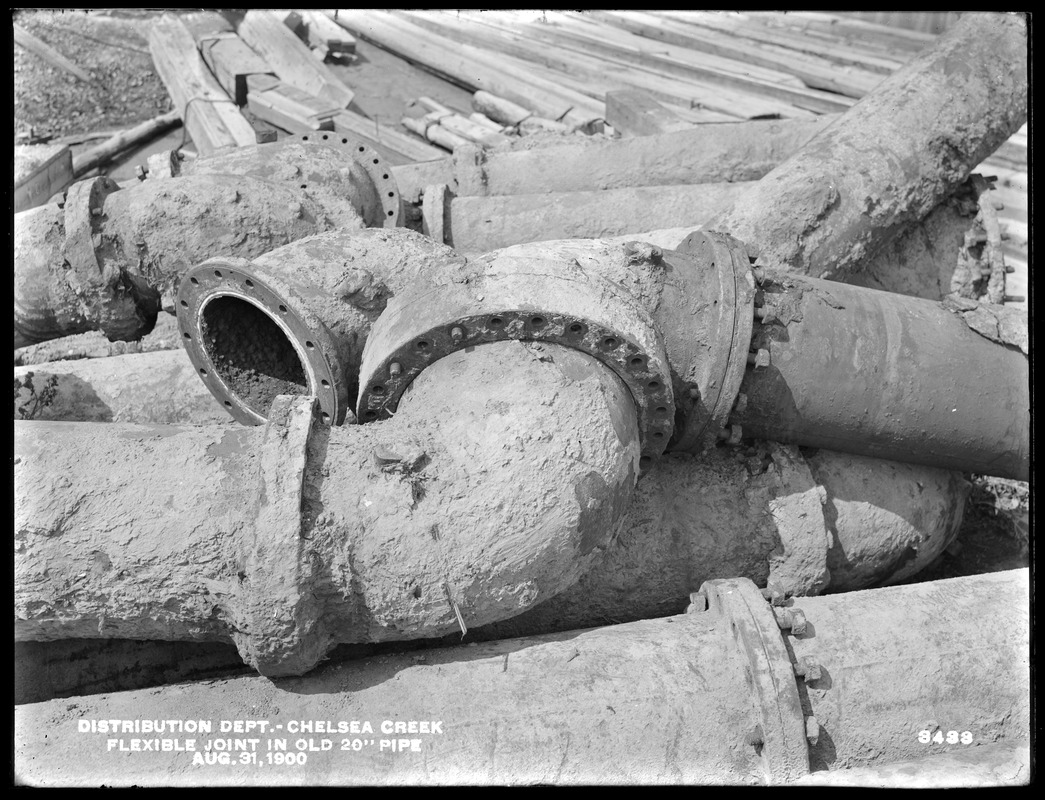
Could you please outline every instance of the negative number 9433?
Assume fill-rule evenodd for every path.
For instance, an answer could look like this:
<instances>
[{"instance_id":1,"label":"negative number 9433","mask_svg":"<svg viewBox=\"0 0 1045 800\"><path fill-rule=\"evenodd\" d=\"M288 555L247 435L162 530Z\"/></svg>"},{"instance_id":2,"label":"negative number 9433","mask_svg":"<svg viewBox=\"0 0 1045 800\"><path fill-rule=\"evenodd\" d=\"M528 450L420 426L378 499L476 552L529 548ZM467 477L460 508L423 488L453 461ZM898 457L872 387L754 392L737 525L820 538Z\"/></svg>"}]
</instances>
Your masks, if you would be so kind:
<instances>
[{"instance_id":1,"label":"negative number 9433","mask_svg":"<svg viewBox=\"0 0 1045 800\"><path fill-rule=\"evenodd\" d=\"M938 729L934 732L929 730L921 730L918 735L918 742L925 744L933 743L940 744L945 742L949 744L959 744L968 745L972 743L973 739L973 734L969 731L964 731L960 732L952 730L945 733Z\"/></svg>"}]
</instances>

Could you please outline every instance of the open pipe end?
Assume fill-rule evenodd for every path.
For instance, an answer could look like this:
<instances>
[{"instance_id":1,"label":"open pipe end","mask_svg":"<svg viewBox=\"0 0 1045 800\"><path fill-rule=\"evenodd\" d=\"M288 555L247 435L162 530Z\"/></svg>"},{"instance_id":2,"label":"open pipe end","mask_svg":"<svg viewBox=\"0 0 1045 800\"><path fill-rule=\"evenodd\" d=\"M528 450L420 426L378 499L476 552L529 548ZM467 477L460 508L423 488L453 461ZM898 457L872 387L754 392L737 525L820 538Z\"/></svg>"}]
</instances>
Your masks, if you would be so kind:
<instances>
[{"instance_id":1,"label":"open pipe end","mask_svg":"<svg viewBox=\"0 0 1045 800\"><path fill-rule=\"evenodd\" d=\"M312 395L319 399L319 419L326 424L343 424L348 407L346 382L342 380L334 342L324 326L315 319L301 300L285 287L259 276L248 260L231 258L209 260L185 273L178 290L177 313L182 342L198 375L211 393L238 422L248 425L262 425L276 395Z\"/></svg>"}]
</instances>

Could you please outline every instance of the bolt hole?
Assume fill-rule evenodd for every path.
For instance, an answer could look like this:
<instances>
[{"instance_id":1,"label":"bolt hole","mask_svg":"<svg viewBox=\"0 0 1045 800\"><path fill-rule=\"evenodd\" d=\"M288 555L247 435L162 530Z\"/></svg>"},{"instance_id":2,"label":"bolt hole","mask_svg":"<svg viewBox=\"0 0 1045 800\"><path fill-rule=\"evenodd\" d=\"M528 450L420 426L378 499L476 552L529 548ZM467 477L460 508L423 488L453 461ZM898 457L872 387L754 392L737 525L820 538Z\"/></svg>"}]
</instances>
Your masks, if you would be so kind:
<instances>
[{"instance_id":1,"label":"bolt hole","mask_svg":"<svg viewBox=\"0 0 1045 800\"><path fill-rule=\"evenodd\" d=\"M387 213L387 216L391 217L394 216L394 212L391 210L390 209Z\"/></svg>"},{"instance_id":2,"label":"bolt hole","mask_svg":"<svg viewBox=\"0 0 1045 800\"><path fill-rule=\"evenodd\" d=\"M342 138L341 142L343 145L348 143L348 139L346 138Z\"/></svg>"},{"instance_id":3,"label":"bolt hole","mask_svg":"<svg viewBox=\"0 0 1045 800\"><path fill-rule=\"evenodd\" d=\"M618 340L614 337L605 337L602 341L602 345L604 349L612 349L616 348L618 344Z\"/></svg>"},{"instance_id":4,"label":"bolt hole","mask_svg":"<svg viewBox=\"0 0 1045 800\"><path fill-rule=\"evenodd\" d=\"M281 303L278 307L280 312L285 314L289 312L286 306L282 304Z\"/></svg>"},{"instance_id":5,"label":"bolt hole","mask_svg":"<svg viewBox=\"0 0 1045 800\"><path fill-rule=\"evenodd\" d=\"M374 158L373 160L373 164L379 164L379 160L378 158Z\"/></svg>"},{"instance_id":6,"label":"bolt hole","mask_svg":"<svg viewBox=\"0 0 1045 800\"><path fill-rule=\"evenodd\" d=\"M663 406L658 406L655 410L658 415L663 415L668 413L668 411L667 407Z\"/></svg>"},{"instance_id":7,"label":"bolt hole","mask_svg":"<svg viewBox=\"0 0 1045 800\"><path fill-rule=\"evenodd\" d=\"M199 285L199 281L196 277L192 277L191 276L190 281L193 285Z\"/></svg>"},{"instance_id":8,"label":"bolt hole","mask_svg":"<svg viewBox=\"0 0 1045 800\"><path fill-rule=\"evenodd\" d=\"M368 419L373 419L377 417L377 410L368 410L364 413L364 417Z\"/></svg>"},{"instance_id":9,"label":"bolt hole","mask_svg":"<svg viewBox=\"0 0 1045 800\"><path fill-rule=\"evenodd\" d=\"M224 406L230 408L232 407L232 403L230 401L226 400L224 402Z\"/></svg>"},{"instance_id":10,"label":"bolt hole","mask_svg":"<svg viewBox=\"0 0 1045 800\"><path fill-rule=\"evenodd\" d=\"M358 147L358 152L365 152L365 146L362 146L362 145Z\"/></svg>"},{"instance_id":11,"label":"bolt hole","mask_svg":"<svg viewBox=\"0 0 1045 800\"><path fill-rule=\"evenodd\" d=\"M321 415L321 419L324 424L329 424L330 422L330 416L328 413L324 412Z\"/></svg>"},{"instance_id":12,"label":"bolt hole","mask_svg":"<svg viewBox=\"0 0 1045 800\"><path fill-rule=\"evenodd\" d=\"M546 322L545 318L538 316L533 316L530 321L531 325L535 328L540 328L544 326Z\"/></svg>"},{"instance_id":13,"label":"bolt hole","mask_svg":"<svg viewBox=\"0 0 1045 800\"><path fill-rule=\"evenodd\" d=\"M395 197L395 193L393 192L388 192L388 196L389 198L393 198Z\"/></svg>"},{"instance_id":14,"label":"bolt hole","mask_svg":"<svg viewBox=\"0 0 1045 800\"><path fill-rule=\"evenodd\" d=\"M313 342L309 341L306 341L305 344L307 349L314 349L315 346Z\"/></svg>"},{"instance_id":15,"label":"bolt hole","mask_svg":"<svg viewBox=\"0 0 1045 800\"><path fill-rule=\"evenodd\" d=\"M308 141L310 137L307 135L305 135L301 137L303 141Z\"/></svg>"},{"instance_id":16,"label":"bolt hole","mask_svg":"<svg viewBox=\"0 0 1045 800\"><path fill-rule=\"evenodd\" d=\"M385 394L385 387L382 385L374 385L371 390L374 395L381 396Z\"/></svg>"},{"instance_id":17,"label":"bolt hole","mask_svg":"<svg viewBox=\"0 0 1045 800\"><path fill-rule=\"evenodd\" d=\"M253 289L254 287L254 283L250 280L249 279L245 281L245 286L248 288Z\"/></svg>"},{"instance_id":18,"label":"bolt hole","mask_svg":"<svg viewBox=\"0 0 1045 800\"><path fill-rule=\"evenodd\" d=\"M215 270L214 273L215 276L219 278L222 278L223 276L221 271Z\"/></svg>"},{"instance_id":19,"label":"bolt hole","mask_svg":"<svg viewBox=\"0 0 1045 800\"><path fill-rule=\"evenodd\" d=\"M187 333L188 332L183 332L183 337L188 340L190 340L192 339L191 334Z\"/></svg>"},{"instance_id":20,"label":"bolt hole","mask_svg":"<svg viewBox=\"0 0 1045 800\"><path fill-rule=\"evenodd\" d=\"M307 188L307 184L301 184L300 187L301 189L305 189Z\"/></svg>"},{"instance_id":21,"label":"bolt hole","mask_svg":"<svg viewBox=\"0 0 1045 800\"><path fill-rule=\"evenodd\" d=\"M586 329L584 325L576 322L569 325L568 329L569 333L576 335L580 335L584 333Z\"/></svg>"},{"instance_id":22,"label":"bolt hole","mask_svg":"<svg viewBox=\"0 0 1045 800\"><path fill-rule=\"evenodd\" d=\"M386 180L389 179L389 175L390 174L386 173L382 175L382 179Z\"/></svg>"},{"instance_id":23,"label":"bolt hole","mask_svg":"<svg viewBox=\"0 0 1045 800\"><path fill-rule=\"evenodd\" d=\"M322 138L325 142L329 137L327 134L323 134L322 137Z\"/></svg>"},{"instance_id":24,"label":"bolt hole","mask_svg":"<svg viewBox=\"0 0 1045 800\"><path fill-rule=\"evenodd\" d=\"M490 318L489 323L490 327L495 328L500 328L504 326L504 321L502 317L494 317Z\"/></svg>"},{"instance_id":25,"label":"bolt hole","mask_svg":"<svg viewBox=\"0 0 1045 800\"><path fill-rule=\"evenodd\" d=\"M329 388L330 384L328 380L324 379L321 380L321 385L325 388Z\"/></svg>"},{"instance_id":26,"label":"bolt hole","mask_svg":"<svg viewBox=\"0 0 1045 800\"><path fill-rule=\"evenodd\" d=\"M189 305L187 301L185 300L181 300L180 302L181 306L187 308Z\"/></svg>"},{"instance_id":27,"label":"bolt hole","mask_svg":"<svg viewBox=\"0 0 1045 800\"><path fill-rule=\"evenodd\" d=\"M206 369L204 368L199 368L199 370L200 374L206 376L208 373Z\"/></svg>"},{"instance_id":28,"label":"bolt hole","mask_svg":"<svg viewBox=\"0 0 1045 800\"><path fill-rule=\"evenodd\" d=\"M656 439L661 439L664 437L664 433L660 431L656 431L652 433L652 437Z\"/></svg>"},{"instance_id":29,"label":"bolt hole","mask_svg":"<svg viewBox=\"0 0 1045 800\"><path fill-rule=\"evenodd\" d=\"M418 340L415 344L416 349L420 351L425 351L429 349L430 343L426 340Z\"/></svg>"},{"instance_id":30,"label":"bolt hole","mask_svg":"<svg viewBox=\"0 0 1045 800\"><path fill-rule=\"evenodd\" d=\"M630 359L629 364L633 367L641 367L644 363L644 359L640 356L635 356Z\"/></svg>"},{"instance_id":31,"label":"bolt hole","mask_svg":"<svg viewBox=\"0 0 1045 800\"><path fill-rule=\"evenodd\" d=\"M654 380L647 383L647 388L652 390L659 389L661 385L659 381Z\"/></svg>"}]
</instances>

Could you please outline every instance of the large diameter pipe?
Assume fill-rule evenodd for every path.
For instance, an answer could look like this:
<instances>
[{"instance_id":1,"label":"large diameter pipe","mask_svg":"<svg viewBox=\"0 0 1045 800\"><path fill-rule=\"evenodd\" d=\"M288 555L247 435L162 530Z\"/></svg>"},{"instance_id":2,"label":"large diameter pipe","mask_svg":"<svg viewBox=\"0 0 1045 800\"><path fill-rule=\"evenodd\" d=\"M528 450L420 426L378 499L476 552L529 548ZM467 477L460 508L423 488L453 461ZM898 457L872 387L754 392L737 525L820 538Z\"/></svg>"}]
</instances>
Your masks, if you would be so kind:
<instances>
[{"instance_id":1,"label":"large diameter pipe","mask_svg":"<svg viewBox=\"0 0 1045 800\"><path fill-rule=\"evenodd\" d=\"M705 183L690 185L669 185L626 187L606 190L481 197L453 197L446 212L450 221L445 234L446 243L467 254L478 254L524 242L576 238L594 238L623 234L629 231L685 226L698 227L713 218L751 188L751 183Z\"/></svg>"},{"instance_id":2,"label":"large diameter pipe","mask_svg":"<svg viewBox=\"0 0 1045 800\"><path fill-rule=\"evenodd\" d=\"M296 674L312 668L336 641L390 640L438 635L514 615L573 584L611 542L638 474L638 431L632 398L618 379L596 360L567 348L495 343L442 359L415 382L394 419L384 424L333 428L311 423L312 400L287 398L266 428L139 426L16 422L16 614L19 639L106 637L234 641L247 661L267 674Z\"/></svg>"},{"instance_id":3,"label":"large diameter pipe","mask_svg":"<svg viewBox=\"0 0 1045 800\"><path fill-rule=\"evenodd\" d=\"M999 344L972 330L962 317L941 304L800 276L766 273L763 290L762 322L752 339L752 350L760 352L754 368L748 370L740 390L748 404L732 417L748 435L977 473L1027 480L1029 469L1029 371L1027 356L1016 347Z\"/></svg>"},{"instance_id":4,"label":"large diameter pipe","mask_svg":"<svg viewBox=\"0 0 1045 800\"><path fill-rule=\"evenodd\" d=\"M1027 120L1028 45L1026 16L1022 13L967 13L928 49L890 76L782 164L761 179L751 191L706 225L711 230L724 230L758 247L761 263L823 278L861 270L861 264L888 242L902 226L925 216Z\"/></svg>"},{"instance_id":5,"label":"large diameter pipe","mask_svg":"<svg viewBox=\"0 0 1045 800\"><path fill-rule=\"evenodd\" d=\"M15 347L99 328L111 339L137 339L151 330L161 305L161 294L173 291L184 269L218 252L249 257L331 226L321 206L280 184L244 177L202 175L167 181L150 181L122 190L106 178L95 179L74 185L63 209L51 204L15 216Z\"/></svg>"},{"instance_id":6,"label":"large diameter pipe","mask_svg":"<svg viewBox=\"0 0 1045 800\"><path fill-rule=\"evenodd\" d=\"M458 196L539 194L604 190L631 187L654 187L675 184L701 184L756 181L793 154L836 118L832 114L811 119L763 120L693 126L689 129L654 135L611 140L593 137L577 142L531 149L499 152L468 145L454 149L453 172Z\"/></svg>"},{"instance_id":7,"label":"large diameter pipe","mask_svg":"<svg viewBox=\"0 0 1045 800\"><path fill-rule=\"evenodd\" d=\"M926 728L968 732L974 742L1025 742L1029 735L1028 574L1020 571L802 600L804 631L794 607L773 609L749 582L733 580L706 582L688 614L603 628L328 665L305 679L238 678L78 699L74 715L65 700L20 706L15 716L15 771L25 782L41 785L249 784L288 781L315 784L570 783L790 783L810 774L908 760L926 754L918 734ZM222 733L221 719L269 723L240 734ZM971 745L943 740L935 753L961 753ZM139 721L177 719L180 723L145 732ZM970 636L968 620L992 619ZM274 754L293 753L291 765Z\"/></svg>"},{"instance_id":8,"label":"large diameter pipe","mask_svg":"<svg viewBox=\"0 0 1045 800\"><path fill-rule=\"evenodd\" d=\"M228 421L228 415L201 383L194 367L181 349L48 363L14 368L15 385L22 385L15 392L15 419L28 418L44 421L123 422L141 424L188 424L199 425L220 424ZM25 383L31 375L32 391ZM45 390L52 396L43 402Z\"/></svg>"}]
</instances>

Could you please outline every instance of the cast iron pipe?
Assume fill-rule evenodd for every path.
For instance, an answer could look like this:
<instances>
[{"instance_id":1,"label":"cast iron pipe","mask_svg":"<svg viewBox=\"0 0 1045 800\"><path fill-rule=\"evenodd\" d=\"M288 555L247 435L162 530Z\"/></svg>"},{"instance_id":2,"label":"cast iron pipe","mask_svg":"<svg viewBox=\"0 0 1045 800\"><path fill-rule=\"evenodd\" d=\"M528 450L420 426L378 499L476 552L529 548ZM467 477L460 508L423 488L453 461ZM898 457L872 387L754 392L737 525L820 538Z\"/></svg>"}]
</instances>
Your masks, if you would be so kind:
<instances>
[{"instance_id":1,"label":"cast iron pipe","mask_svg":"<svg viewBox=\"0 0 1045 800\"><path fill-rule=\"evenodd\" d=\"M1028 573L1018 571L806 599L799 606L771 607L750 581L736 579L705 582L686 615L582 631L327 665L308 677L272 681L251 677L81 698L71 714L66 700L20 706L15 714L15 770L24 781L38 785L217 785L307 780L311 784L574 783L779 784L830 771L910 760L926 753L961 753L981 742L1025 743L1029 737ZM182 749L156 747L124 757L133 741L177 739ZM958 741L927 745L918 740L921 732L958 732ZM236 733L221 732L222 719L269 723ZM183 723L147 732L140 722L172 720ZM294 754L291 765L273 763L274 752ZM212 730L186 729L184 721L210 723ZM990 619L970 634L969 619Z\"/></svg>"},{"instance_id":2,"label":"cast iron pipe","mask_svg":"<svg viewBox=\"0 0 1045 800\"><path fill-rule=\"evenodd\" d=\"M16 610L18 638L116 637L235 641L246 661L265 674L296 674L312 668L335 642L419 638L511 616L573 584L611 541L629 500L638 469L637 413L625 386L599 362L573 349L498 342L441 360L414 384L394 420L366 427L312 425L313 398L282 398L266 429L16 422Z\"/></svg>"},{"instance_id":3,"label":"cast iron pipe","mask_svg":"<svg viewBox=\"0 0 1045 800\"><path fill-rule=\"evenodd\" d=\"M185 268L217 254L252 257L307 235L337 227L362 228L365 224L390 225L400 220L400 202L394 179L371 149L342 137L325 142L317 135L318 143L293 140L240 149L244 152L197 160L178 180L150 180L123 190L107 178L94 178L71 186L63 205L49 205L15 216L15 347L99 328L112 340L136 340L150 331L165 297L173 293ZM165 160L176 167L180 162L170 153Z\"/></svg>"},{"instance_id":4,"label":"cast iron pipe","mask_svg":"<svg viewBox=\"0 0 1045 800\"><path fill-rule=\"evenodd\" d=\"M1030 412L1028 357L1016 347L1000 344L972 330L962 317L941 304L787 273L766 272L761 283L759 322L751 346L756 365L746 373L741 389L747 404L732 417L749 435L983 474L1026 480L1029 474Z\"/></svg>"}]
</instances>

